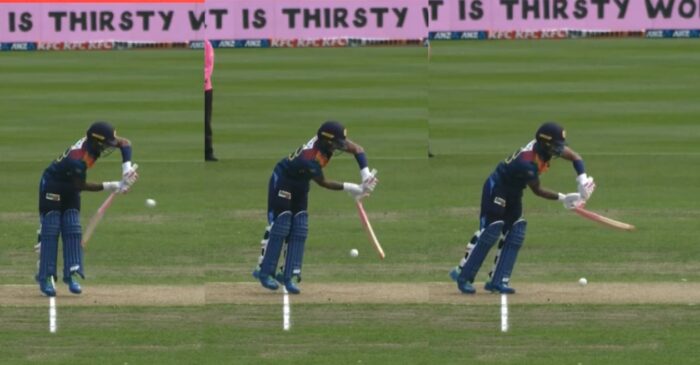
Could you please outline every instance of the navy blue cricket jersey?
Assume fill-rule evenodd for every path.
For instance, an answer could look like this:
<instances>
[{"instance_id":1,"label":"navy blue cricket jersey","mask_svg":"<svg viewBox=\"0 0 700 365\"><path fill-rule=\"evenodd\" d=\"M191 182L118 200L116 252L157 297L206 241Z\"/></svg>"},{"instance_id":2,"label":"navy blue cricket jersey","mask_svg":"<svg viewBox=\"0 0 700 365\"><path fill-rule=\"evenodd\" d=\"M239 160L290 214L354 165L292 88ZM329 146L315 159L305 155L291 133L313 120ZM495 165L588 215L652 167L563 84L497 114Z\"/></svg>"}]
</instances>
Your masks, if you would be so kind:
<instances>
[{"instance_id":1,"label":"navy blue cricket jersey","mask_svg":"<svg viewBox=\"0 0 700 365\"><path fill-rule=\"evenodd\" d=\"M544 160L535 152L534 147L537 140L533 140L525 146L521 148L512 155L499 163L492 175L497 185L502 186L511 191L522 190L531 182L538 179L541 174L547 171L549 167L549 160Z\"/></svg>"}]
</instances>

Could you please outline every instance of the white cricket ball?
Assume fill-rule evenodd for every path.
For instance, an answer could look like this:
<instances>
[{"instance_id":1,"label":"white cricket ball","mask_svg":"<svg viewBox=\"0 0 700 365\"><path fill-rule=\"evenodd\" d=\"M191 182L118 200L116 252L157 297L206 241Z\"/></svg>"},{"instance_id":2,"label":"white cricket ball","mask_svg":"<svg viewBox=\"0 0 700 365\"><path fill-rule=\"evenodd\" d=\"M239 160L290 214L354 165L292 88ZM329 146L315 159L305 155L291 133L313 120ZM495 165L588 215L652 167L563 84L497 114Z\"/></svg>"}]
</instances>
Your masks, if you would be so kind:
<instances>
[{"instance_id":1,"label":"white cricket ball","mask_svg":"<svg viewBox=\"0 0 700 365\"><path fill-rule=\"evenodd\" d=\"M585 278L580 278L578 281L579 285L584 286L588 285L587 284L587 279Z\"/></svg>"},{"instance_id":2,"label":"white cricket ball","mask_svg":"<svg viewBox=\"0 0 700 365\"><path fill-rule=\"evenodd\" d=\"M147 198L145 203L147 207L155 207L157 203L156 202L154 199L150 199L150 197L148 200Z\"/></svg>"},{"instance_id":3,"label":"white cricket ball","mask_svg":"<svg viewBox=\"0 0 700 365\"><path fill-rule=\"evenodd\" d=\"M359 255L359 251L356 249L351 249L349 253L351 257L355 258L356 257Z\"/></svg>"}]
</instances>

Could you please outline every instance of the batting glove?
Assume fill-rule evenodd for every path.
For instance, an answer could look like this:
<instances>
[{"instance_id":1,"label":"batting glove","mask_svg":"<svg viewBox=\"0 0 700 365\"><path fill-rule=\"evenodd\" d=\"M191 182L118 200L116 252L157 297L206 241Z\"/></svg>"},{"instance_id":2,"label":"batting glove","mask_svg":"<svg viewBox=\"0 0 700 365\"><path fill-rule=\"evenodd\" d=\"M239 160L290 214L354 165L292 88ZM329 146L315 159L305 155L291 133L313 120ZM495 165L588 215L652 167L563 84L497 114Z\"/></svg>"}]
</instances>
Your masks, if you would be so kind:
<instances>
[{"instance_id":1,"label":"batting glove","mask_svg":"<svg viewBox=\"0 0 700 365\"><path fill-rule=\"evenodd\" d=\"M578 186L578 191L581 196L582 200L588 200L594 191L596 186L593 177L586 176L588 175L584 173L579 175L576 179Z\"/></svg>"},{"instance_id":2,"label":"batting glove","mask_svg":"<svg viewBox=\"0 0 700 365\"><path fill-rule=\"evenodd\" d=\"M356 199L360 199L370 194L364 190L363 187L357 184L344 182L346 183L343 183L343 190L347 192L352 197Z\"/></svg>"},{"instance_id":3,"label":"batting glove","mask_svg":"<svg viewBox=\"0 0 700 365\"><path fill-rule=\"evenodd\" d=\"M122 181L113 181L109 182L104 182L102 183L103 187L103 190L106 191L113 193L125 193L129 191L130 186L125 183Z\"/></svg>"},{"instance_id":4,"label":"batting glove","mask_svg":"<svg viewBox=\"0 0 700 365\"><path fill-rule=\"evenodd\" d=\"M559 193L558 200L563 203L563 204L566 209L573 209L578 207L582 205L584 201L579 193L571 193L565 194Z\"/></svg>"},{"instance_id":5,"label":"batting glove","mask_svg":"<svg viewBox=\"0 0 700 365\"><path fill-rule=\"evenodd\" d=\"M122 178L123 182L130 187L132 185L137 181L138 177L137 169L138 165L135 164L132 166L131 162L126 162L122 164L123 173Z\"/></svg>"},{"instance_id":6,"label":"batting glove","mask_svg":"<svg viewBox=\"0 0 700 365\"><path fill-rule=\"evenodd\" d=\"M367 167L365 167L360 170L361 180L364 181L369 178L373 176L376 172L376 170L369 171L371 170Z\"/></svg>"},{"instance_id":7,"label":"batting glove","mask_svg":"<svg viewBox=\"0 0 700 365\"><path fill-rule=\"evenodd\" d=\"M370 172L368 168L361 169L362 181L362 188L365 193L369 193L373 192L379 180L376 177L377 171L378 170L374 169Z\"/></svg>"}]
</instances>

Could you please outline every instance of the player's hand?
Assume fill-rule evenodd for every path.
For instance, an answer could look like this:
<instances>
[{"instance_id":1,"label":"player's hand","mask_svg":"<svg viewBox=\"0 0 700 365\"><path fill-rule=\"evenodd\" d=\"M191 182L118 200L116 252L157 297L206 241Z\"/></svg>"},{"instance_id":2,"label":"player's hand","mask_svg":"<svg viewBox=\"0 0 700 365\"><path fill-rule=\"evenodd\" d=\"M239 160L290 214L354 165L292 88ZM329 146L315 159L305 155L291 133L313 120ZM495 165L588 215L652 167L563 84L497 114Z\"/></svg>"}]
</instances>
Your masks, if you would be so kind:
<instances>
[{"instance_id":1,"label":"player's hand","mask_svg":"<svg viewBox=\"0 0 700 365\"><path fill-rule=\"evenodd\" d=\"M362 183L361 187L364 193L369 194L373 192L375 188L378 181L376 178L374 179L370 179Z\"/></svg>"},{"instance_id":2,"label":"player's hand","mask_svg":"<svg viewBox=\"0 0 700 365\"><path fill-rule=\"evenodd\" d=\"M134 184L137 180L138 178L138 174L136 170L134 169L130 169L122 175L122 181L126 184L130 186Z\"/></svg>"},{"instance_id":3,"label":"player's hand","mask_svg":"<svg viewBox=\"0 0 700 365\"><path fill-rule=\"evenodd\" d=\"M362 187L364 192L369 193L373 192L379 180L376 177L377 171L378 170L374 169L370 172L368 168L361 170L362 180Z\"/></svg>"},{"instance_id":4,"label":"player's hand","mask_svg":"<svg viewBox=\"0 0 700 365\"><path fill-rule=\"evenodd\" d=\"M584 173L579 175L576 179L578 186L578 191L581 196L582 200L588 200L591 196L595 189L596 185L592 177L586 176L588 175Z\"/></svg>"},{"instance_id":5,"label":"player's hand","mask_svg":"<svg viewBox=\"0 0 700 365\"><path fill-rule=\"evenodd\" d=\"M369 195L369 193L365 191L361 185L350 183L345 182L344 184L343 182L343 190L347 192L352 197L357 200Z\"/></svg>"},{"instance_id":6,"label":"player's hand","mask_svg":"<svg viewBox=\"0 0 700 365\"><path fill-rule=\"evenodd\" d=\"M573 209L582 206L585 201L582 197L580 193L571 193L565 194L559 193L559 196L558 200L563 203L564 207L567 209Z\"/></svg>"},{"instance_id":7,"label":"player's hand","mask_svg":"<svg viewBox=\"0 0 700 365\"><path fill-rule=\"evenodd\" d=\"M131 163L124 163L122 167L123 167L122 182L123 182L130 187L131 186L136 182L138 178L138 175L137 170L138 166L137 164L131 165Z\"/></svg>"},{"instance_id":8,"label":"player's hand","mask_svg":"<svg viewBox=\"0 0 700 365\"><path fill-rule=\"evenodd\" d=\"M103 182L103 190L106 191L113 193L127 193L129 190L130 186L125 183L122 181L113 181L109 182Z\"/></svg>"},{"instance_id":9,"label":"player's hand","mask_svg":"<svg viewBox=\"0 0 700 365\"><path fill-rule=\"evenodd\" d=\"M118 192L116 193L123 194L127 194L130 190L131 189L131 185L127 184L123 181L121 181L121 186Z\"/></svg>"}]
</instances>

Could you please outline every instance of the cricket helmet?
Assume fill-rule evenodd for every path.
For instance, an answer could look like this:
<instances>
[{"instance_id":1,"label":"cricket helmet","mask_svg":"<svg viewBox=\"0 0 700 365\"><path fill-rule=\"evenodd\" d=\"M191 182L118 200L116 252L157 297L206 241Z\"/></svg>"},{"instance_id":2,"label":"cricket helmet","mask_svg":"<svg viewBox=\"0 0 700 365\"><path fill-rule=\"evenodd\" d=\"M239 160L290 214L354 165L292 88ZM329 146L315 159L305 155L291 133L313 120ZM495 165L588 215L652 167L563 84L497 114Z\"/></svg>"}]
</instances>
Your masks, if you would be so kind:
<instances>
[{"instance_id":1,"label":"cricket helmet","mask_svg":"<svg viewBox=\"0 0 700 365\"><path fill-rule=\"evenodd\" d=\"M539 127L536 133L535 138L540 150L550 156L560 156L563 152L566 145L566 132L562 126L554 122L546 122Z\"/></svg>"},{"instance_id":2,"label":"cricket helmet","mask_svg":"<svg viewBox=\"0 0 700 365\"><path fill-rule=\"evenodd\" d=\"M340 123L336 121L325 121L320 127L317 132L317 136L320 146L330 149L331 151L335 149L342 149L345 147L347 132L346 128Z\"/></svg>"},{"instance_id":3,"label":"cricket helmet","mask_svg":"<svg viewBox=\"0 0 700 365\"><path fill-rule=\"evenodd\" d=\"M89 127L86 134L88 146L89 150L97 155L95 156L99 156L104 152L114 149L117 145L116 129L108 123L103 121L97 121Z\"/></svg>"}]
</instances>

